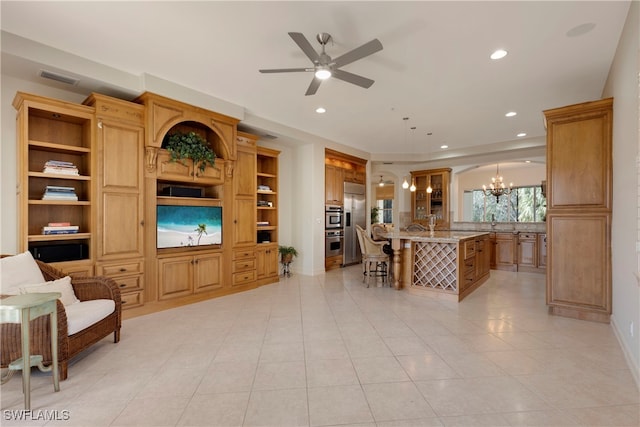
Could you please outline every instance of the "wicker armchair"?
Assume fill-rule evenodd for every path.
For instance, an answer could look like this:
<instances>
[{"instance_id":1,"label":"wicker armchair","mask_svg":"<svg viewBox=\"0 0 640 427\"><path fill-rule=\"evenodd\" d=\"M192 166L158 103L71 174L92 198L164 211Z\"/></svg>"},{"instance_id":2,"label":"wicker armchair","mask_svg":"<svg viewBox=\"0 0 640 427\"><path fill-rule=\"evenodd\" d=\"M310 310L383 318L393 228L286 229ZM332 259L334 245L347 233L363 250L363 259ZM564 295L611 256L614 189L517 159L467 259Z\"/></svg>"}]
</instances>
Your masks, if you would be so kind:
<instances>
[{"instance_id":1,"label":"wicker armchair","mask_svg":"<svg viewBox=\"0 0 640 427\"><path fill-rule=\"evenodd\" d=\"M97 276L72 278L72 284L76 297L81 301L101 299L112 299L115 303L115 309L111 314L90 326L70 336L68 335L67 318L64 306L59 300L57 301L58 345L58 359L60 380L65 380L68 375L68 366L69 360L81 352L110 334L114 332L114 344L120 341L121 316L121 300L120 291L115 281L109 278ZM22 356L20 324L6 323L0 325L0 363L2 368L6 368L12 361ZM42 316L30 321L31 353L43 355L43 364L50 365L52 361L50 338L50 316ZM50 281L63 278L66 274L42 262L36 261L46 281Z\"/></svg>"}]
</instances>

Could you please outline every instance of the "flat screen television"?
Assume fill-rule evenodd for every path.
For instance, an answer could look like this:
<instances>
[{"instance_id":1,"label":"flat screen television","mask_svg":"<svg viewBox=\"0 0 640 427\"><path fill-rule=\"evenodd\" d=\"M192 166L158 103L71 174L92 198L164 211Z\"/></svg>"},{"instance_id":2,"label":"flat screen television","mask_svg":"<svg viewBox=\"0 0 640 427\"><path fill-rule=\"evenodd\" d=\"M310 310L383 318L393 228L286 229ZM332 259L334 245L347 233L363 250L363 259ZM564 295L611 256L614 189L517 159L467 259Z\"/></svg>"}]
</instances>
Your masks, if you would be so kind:
<instances>
[{"instance_id":1,"label":"flat screen television","mask_svg":"<svg viewBox=\"0 0 640 427\"><path fill-rule=\"evenodd\" d=\"M222 206L214 206L157 205L157 248L170 248L196 246L217 245L222 244Z\"/></svg>"}]
</instances>

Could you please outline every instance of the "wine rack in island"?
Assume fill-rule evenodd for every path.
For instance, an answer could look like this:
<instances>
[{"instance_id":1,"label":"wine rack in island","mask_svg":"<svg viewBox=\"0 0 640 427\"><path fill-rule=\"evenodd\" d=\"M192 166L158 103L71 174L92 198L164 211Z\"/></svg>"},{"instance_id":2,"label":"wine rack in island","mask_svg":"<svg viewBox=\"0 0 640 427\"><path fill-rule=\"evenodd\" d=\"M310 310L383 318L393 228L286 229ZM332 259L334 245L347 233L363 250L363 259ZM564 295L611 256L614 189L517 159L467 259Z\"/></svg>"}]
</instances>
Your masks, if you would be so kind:
<instances>
[{"instance_id":1,"label":"wine rack in island","mask_svg":"<svg viewBox=\"0 0 640 427\"><path fill-rule=\"evenodd\" d=\"M94 109L90 107L18 92L12 104L17 111L17 134L19 145L18 205L20 209L18 234L20 251L30 250L35 258L65 266L64 270L70 273L91 274L93 270L91 259L93 250L92 189L92 178L94 171L93 143Z\"/></svg>"}]
</instances>

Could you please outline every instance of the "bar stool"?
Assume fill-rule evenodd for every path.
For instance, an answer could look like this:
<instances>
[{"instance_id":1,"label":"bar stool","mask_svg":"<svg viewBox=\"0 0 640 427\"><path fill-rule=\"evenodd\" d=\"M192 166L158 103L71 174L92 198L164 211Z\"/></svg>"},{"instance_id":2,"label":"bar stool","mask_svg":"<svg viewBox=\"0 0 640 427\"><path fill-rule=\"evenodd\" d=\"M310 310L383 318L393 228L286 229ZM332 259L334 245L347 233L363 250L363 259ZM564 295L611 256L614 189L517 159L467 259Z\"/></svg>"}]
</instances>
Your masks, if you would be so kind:
<instances>
[{"instance_id":1,"label":"bar stool","mask_svg":"<svg viewBox=\"0 0 640 427\"><path fill-rule=\"evenodd\" d=\"M22 370L23 390L26 411L30 409L30 372L32 366L37 366L41 371L46 372L52 371L54 391L59 392L58 355L57 310L56 300L62 296L58 291L48 293L34 293L1 297L0 302L0 323L21 323L21 331L22 357L13 361L9 365L7 374L1 378L0 383L4 384L11 378L16 370ZM50 315L51 334L52 364L48 367L44 367L42 355L30 355L30 321L46 314Z\"/></svg>"}]
</instances>

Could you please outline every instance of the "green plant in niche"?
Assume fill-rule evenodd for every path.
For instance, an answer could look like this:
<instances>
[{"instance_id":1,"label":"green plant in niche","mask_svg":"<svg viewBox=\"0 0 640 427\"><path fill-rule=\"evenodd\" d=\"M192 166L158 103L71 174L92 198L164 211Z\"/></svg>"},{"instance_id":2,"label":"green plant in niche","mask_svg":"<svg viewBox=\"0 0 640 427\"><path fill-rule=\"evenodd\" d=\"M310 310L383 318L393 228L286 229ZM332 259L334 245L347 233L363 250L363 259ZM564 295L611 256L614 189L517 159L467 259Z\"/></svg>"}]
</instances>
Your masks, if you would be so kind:
<instances>
[{"instance_id":1,"label":"green plant in niche","mask_svg":"<svg viewBox=\"0 0 640 427\"><path fill-rule=\"evenodd\" d=\"M283 263L291 262L292 258L298 256L297 250L292 246L279 246L278 249L280 256L281 254L281 259Z\"/></svg>"},{"instance_id":2,"label":"green plant in niche","mask_svg":"<svg viewBox=\"0 0 640 427\"><path fill-rule=\"evenodd\" d=\"M193 131L185 133L178 132L167 136L166 148L170 154L172 161L191 159L196 167L201 171L205 170L207 165L214 166L216 155L210 147L205 139Z\"/></svg>"}]
</instances>

